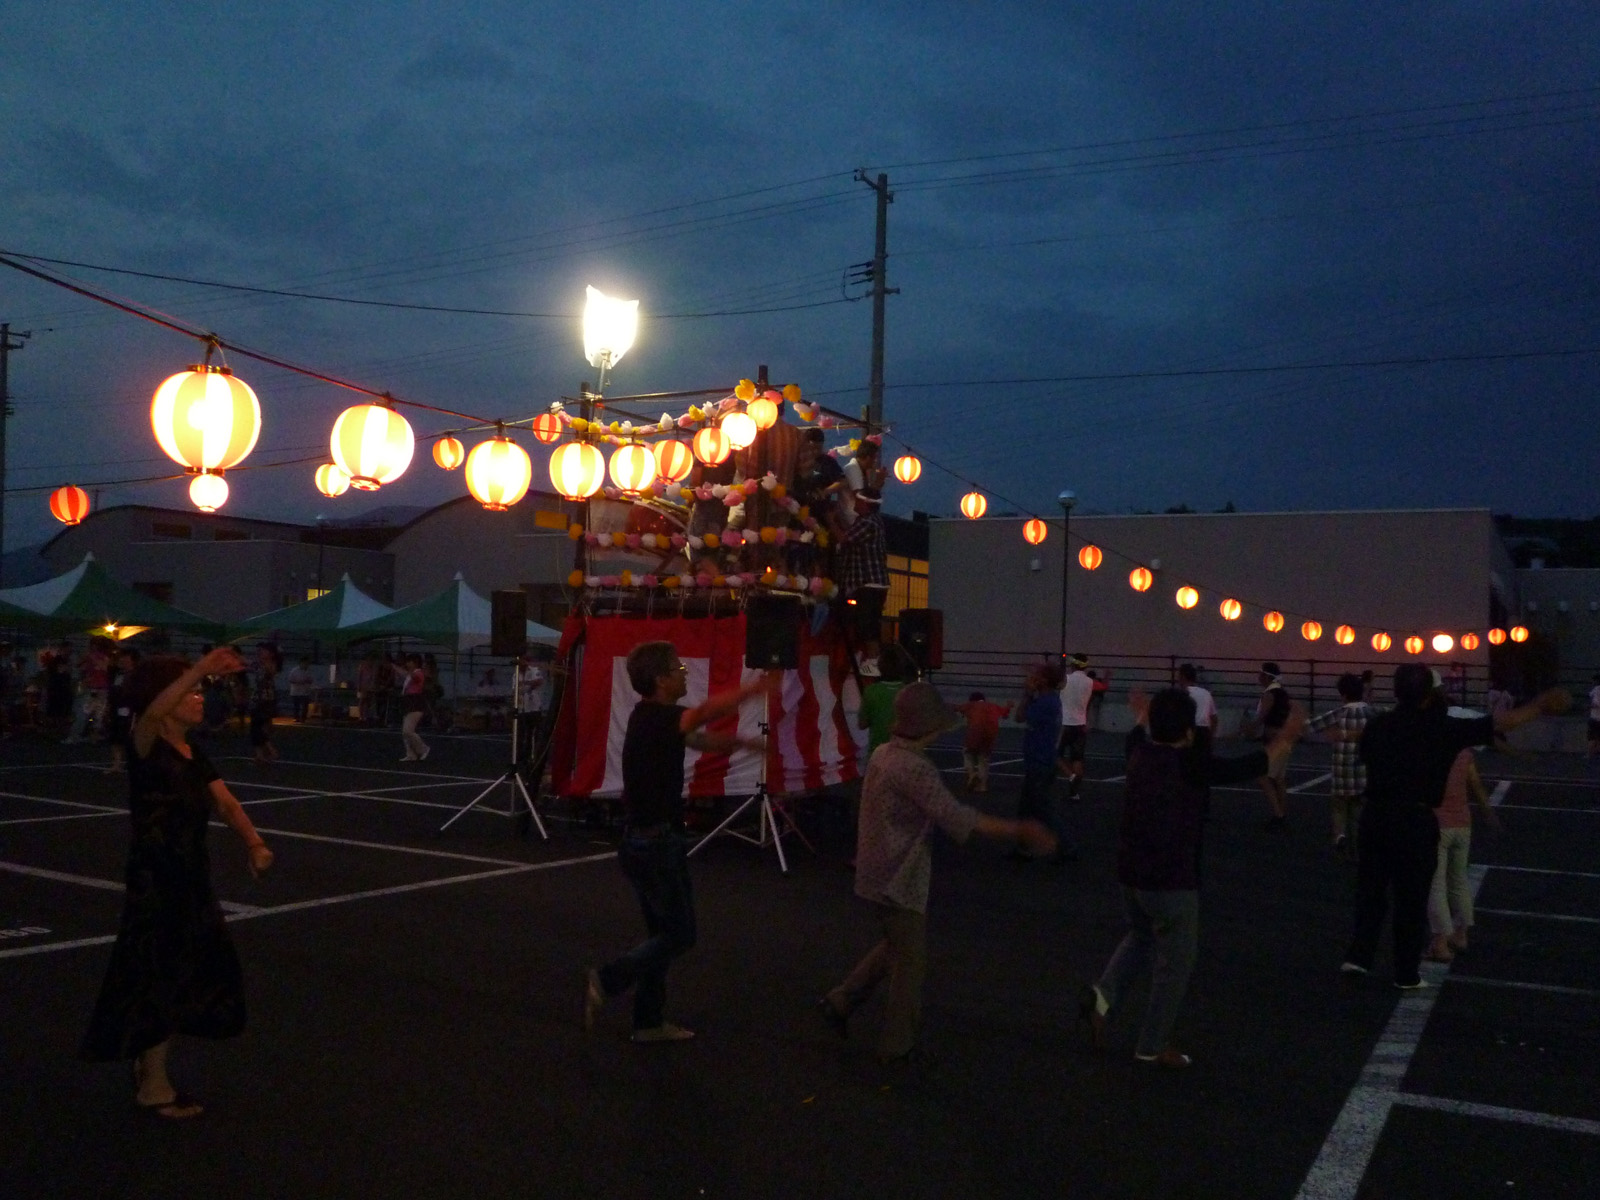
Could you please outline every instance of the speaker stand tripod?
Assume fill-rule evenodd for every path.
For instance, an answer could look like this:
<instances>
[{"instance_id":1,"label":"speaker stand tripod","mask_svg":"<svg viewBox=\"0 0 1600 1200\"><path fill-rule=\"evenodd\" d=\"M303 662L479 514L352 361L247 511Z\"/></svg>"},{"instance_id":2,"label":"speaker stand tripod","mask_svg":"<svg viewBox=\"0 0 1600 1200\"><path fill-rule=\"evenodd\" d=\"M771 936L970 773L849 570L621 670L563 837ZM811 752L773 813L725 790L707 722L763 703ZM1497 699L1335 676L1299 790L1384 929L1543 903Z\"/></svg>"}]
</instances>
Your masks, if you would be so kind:
<instances>
[{"instance_id":1,"label":"speaker stand tripod","mask_svg":"<svg viewBox=\"0 0 1600 1200\"><path fill-rule=\"evenodd\" d=\"M442 833L468 812L483 805L482 812L529 821L537 828L542 839L548 841L549 836L519 769L522 749L520 734L521 722L527 718L520 711L521 670L517 669L513 677L511 724L511 763L508 769L441 826L438 832ZM482 803L504 784L510 787L508 806L504 811Z\"/></svg>"},{"instance_id":2,"label":"speaker stand tripod","mask_svg":"<svg viewBox=\"0 0 1600 1200\"><path fill-rule=\"evenodd\" d=\"M789 867L783 844L784 833L791 833L815 853L815 848L799 829L789 812L781 803L775 804L767 788L766 753L765 742L770 729L765 720L760 725L763 742L758 779L754 793L743 799L725 819L697 842L687 853L692 855L721 834L729 836L763 848L770 843L775 850L782 874L788 875ZM757 825L755 834L730 828L751 806L757 806ZM779 829L780 817L785 828Z\"/></svg>"}]
</instances>

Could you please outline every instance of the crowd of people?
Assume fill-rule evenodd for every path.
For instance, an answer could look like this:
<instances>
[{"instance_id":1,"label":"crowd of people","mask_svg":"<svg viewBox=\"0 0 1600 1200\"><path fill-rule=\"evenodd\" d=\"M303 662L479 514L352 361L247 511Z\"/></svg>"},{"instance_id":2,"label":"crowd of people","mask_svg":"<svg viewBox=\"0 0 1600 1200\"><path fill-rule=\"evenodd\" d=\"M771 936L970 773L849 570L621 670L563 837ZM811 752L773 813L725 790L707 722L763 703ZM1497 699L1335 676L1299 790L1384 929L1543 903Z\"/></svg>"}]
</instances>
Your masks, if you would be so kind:
<instances>
[{"instance_id":1,"label":"crowd of people","mask_svg":"<svg viewBox=\"0 0 1600 1200\"><path fill-rule=\"evenodd\" d=\"M1270 829L1284 826L1284 767L1301 737L1322 736L1333 744L1332 828L1335 849L1356 861L1354 931L1340 970L1351 976L1371 972L1386 917L1391 920L1394 984L1420 988L1423 957L1445 961L1466 948L1473 915L1465 871L1470 838L1469 798L1494 820L1470 751L1539 716L1564 711L1571 697L1558 690L1478 718L1451 715L1442 680L1418 663L1395 670L1391 708L1369 704L1366 680L1351 674L1338 681L1342 705L1313 718L1285 692L1276 664L1265 663L1256 713L1260 745L1239 755L1217 753L1217 704L1187 663L1173 685L1149 695L1134 687L1115 866L1128 928L1098 977L1084 985L1076 1007L1094 1045L1103 1048L1135 982L1148 978L1149 992L1135 1042L1135 1061L1172 1070L1191 1065L1173 1036L1197 953L1204 838L1212 788L1256 779L1267 796ZM1062 864L1075 859L1059 804L1080 794L1093 684L1085 654L1038 664L1013 703L994 703L978 691L954 709L897 646L882 650L879 676L865 689L858 717L870 747L859 795L854 892L870 909L881 936L843 978L814 1002L821 1021L843 1037L867 997L882 988L886 997L875 1049L884 1064L903 1064L919 1057L933 837L1001 841L1020 859ZM202 1106L175 1089L166 1066L174 1036L232 1037L245 1023L242 975L209 879L206 826L214 816L239 836L252 872L269 868L274 856L191 735L205 723L209 682L249 675L256 754L271 756L270 712L281 654L262 645L252 671L233 648L214 649L194 664L164 654L131 662L108 683L108 704L127 719L122 739L133 823L124 914L81 1052L91 1060L133 1059L136 1104L168 1120L197 1116ZM610 999L633 993L632 1040L642 1044L686 1041L694 1034L667 1015L668 968L697 942L697 927L683 818L686 751L763 750L763 743L707 728L747 699L780 686L776 672L686 707L687 670L670 642L646 642L629 654L626 675L639 698L629 717L622 751L624 824L617 860L641 908L645 940L585 974L582 1013L591 1030ZM1015 817L995 816L956 797L927 751L937 740L962 724L966 792L987 792L989 757L1007 717L1022 726L1022 778ZM407 759L422 760L430 751L415 731L429 679L420 656L386 666L399 687ZM516 664L518 695L542 696L543 674L526 661Z\"/></svg>"}]
</instances>

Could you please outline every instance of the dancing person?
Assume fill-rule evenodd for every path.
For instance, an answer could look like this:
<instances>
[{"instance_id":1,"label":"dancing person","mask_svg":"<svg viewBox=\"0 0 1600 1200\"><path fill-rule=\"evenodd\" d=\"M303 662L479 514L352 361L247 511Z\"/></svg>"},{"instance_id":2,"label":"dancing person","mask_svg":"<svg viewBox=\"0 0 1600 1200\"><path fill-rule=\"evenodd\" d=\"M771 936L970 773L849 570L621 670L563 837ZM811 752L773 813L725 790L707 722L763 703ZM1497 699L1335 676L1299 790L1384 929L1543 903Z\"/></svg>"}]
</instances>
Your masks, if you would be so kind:
<instances>
[{"instance_id":1,"label":"dancing person","mask_svg":"<svg viewBox=\"0 0 1600 1200\"><path fill-rule=\"evenodd\" d=\"M617 860L637 895L649 936L628 953L586 974L584 1026L591 1031L606 1000L633 988L632 1040L637 1043L673 1042L693 1038L693 1032L665 1020L666 978L671 962L696 944L697 932L683 823L686 748L722 754L740 747L764 754L765 741L704 729L707 724L735 711L747 697L770 694L779 685L779 673L766 674L738 688L719 693L691 709L679 703L687 694L687 670L670 641L653 641L637 645L625 660L629 681L640 698L628 720L622 752L623 796L626 824Z\"/></svg>"},{"instance_id":2,"label":"dancing person","mask_svg":"<svg viewBox=\"0 0 1600 1200\"><path fill-rule=\"evenodd\" d=\"M1015 711L1025 727L1022 748L1023 779L1019 795L1017 814L1019 819L1035 819L1051 830L1056 840L1056 848L1051 857L1052 864L1060 865L1075 859L1076 853L1066 833L1054 794L1058 770L1057 750L1062 731L1061 677L1059 667L1050 662L1033 668L1026 679L1022 698ZM1012 852L1012 858L1027 859L1029 855L1020 847Z\"/></svg>"},{"instance_id":3,"label":"dancing person","mask_svg":"<svg viewBox=\"0 0 1600 1200\"><path fill-rule=\"evenodd\" d=\"M1191 663L1183 663L1178 668L1178 684L1195 701L1195 746L1202 757L1209 755L1219 725L1219 712L1212 693L1198 683L1199 668Z\"/></svg>"},{"instance_id":4,"label":"dancing person","mask_svg":"<svg viewBox=\"0 0 1600 1200\"><path fill-rule=\"evenodd\" d=\"M273 724L277 711L276 677L282 666L282 657L277 647L270 643L264 643L257 648L257 662L250 693L249 712L249 734L255 761L260 766L268 765L278 757L278 752L272 741Z\"/></svg>"},{"instance_id":5,"label":"dancing person","mask_svg":"<svg viewBox=\"0 0 1600 1200\"><path fill-rule=\"evenodd\" d=\"M988 789L988 775L990 758L998 739L1000 721L1011 714L1012 707L988 701L982 691L973 691L965 704L956 707L956 711L964 718L966 729L963 740L963 758L966 775L965 787L968 792L985 793Z\"/></svg>"},{"instance_id":6,"label":"dancing person","mask_svg":"<svg viewBox=\"0 0 1600 1200\"><path fill-rule=\"evenodd\" d=\"M405 658L403 665L390 668L395 680L400 683L401 736L405 752L400 761L405 762L425 760L431 752L431 747L423 741L417 731L426 707L427 678L422 657L411 655Z\"/></svg>"},{"instance_id":7,"label":"dancing person","mask_svg":"<svg viewBox=\"0 0 1600 1200\"><path fill-rule=\"evenodd\" d=\"M141 657L135 649L119 647L116 652L108 692L108 738L111 744L112 757L106 773L117 773L127 768L127 747L132 731L133 714L127 691L131 673Z\"/></svg>"},{"instance_id":8,"label":"dancing person","mask_svg":"<svg viewBox=\"0 0 1600 1200\"><path fill-rule=\"evenodd\" d=\"M1087 740L1088 710L1093 698L1096 678L1087 672L1088 660L1086 655L1078 652L1067 661L1060 685L1061 724L1058 754L1068 779L1068 797L1075 798L1079 795Z\"/></svg>"},{"instance_id":9,"label":"dancing person","mask_svg":"<svg viewBox=\"0 0 1600 1200\"><path fill-rule=\"evenodd\" d=\"M1435 810L1440 832L1436 866L1431 885L1428 909L1432 941L1425 956L1429 961L1452 962L1455 952L1467 949L1469 932L1473 924L1473 898L1467 875L1473 820L1467 799L1476 802L1488 828L1498 832L1502 827L1478 772L1473 750L1460 750L1451 767L1440 806Z\"/></svg>"},{"instance_id":10,"label":"dancing person","mask_svg":"<svg viewBox=\"0 0 1600 1200\"><path fill-rule=\"evenodd\" d=\"M1429 667L1411 662L1397 667L1392 681L1396 707L1369 720L1358 747L1368 772L1368 788L1358 833L1359 862L1354 933L1340 971L1361 976L1371 972L1391 892L1394 983L1405 990L1426 987L1418 967L1428 939L1427 902L1438 859L1439 825L1433 811L1441 805L1451 766L1462 749L1490 743L1494 737L1540 717L1564 712L1571 706L1571 694L1558 688L1546 691L1531 702L1493 717L1459 718L1448 716L1446 701Z\"/></svg>"},{"instance_id":11,"label":"dancing person","mask_svg":"<svg viewBox=\"0 0 1600 1200\"><path fill-rule=\"evenodd\" d=\"M1255 713L1255 719L1263 745L1273 744L1287 719L1291 708L1291 699L1281 685L1281 670L1276 662L1267 662L1262 665L1258 678L1262 691ZM1269 831L1283 831L1286 826L1286 778L1288 757L1273 760L1271 771L1261 779L1260 785L1269 805L1269 815L1262 826Z\"/></svg>"},{"instance_id":12,"label":"dancing person","mask_svg":"<svg viewBox=\"0 0 1600 1200\"><path fill-rule=\"evenodd\" d=\"M106 721L112 659L111 644L106 638L92 637L85 653L78 662L78 689L72 726L63 744L73 744L89 740L89 731L92 725L96 737L103 740L106 735Z\"/></svg>"},{"instance_id":13,"label":"dancing person","mask_svg":"<svg viewBox=\"0 0 1600 1200\"><path fill-rule=\"evenodd\" d=\"M214 816L229 826L245 844L250 870L257 876L272 865L273 855L207 757L188 742L188 734L204 718L200 683L208 674L237 672L245 666L233 648L222 646L193 665L174 657L151 657L138 664L128 679L126 694L136 715L129 744L129 799L133 833L127 862L125 905L109 966L81 1050L89 1061L133 1060L137 1103L142 1110L167 1119L193 1118L204 1109L176 1089L167 1070L169 1053L175 1035L226 1038L241 1033L246 1015L240 964L210 882L207 825Z\"/></svg>"},{"instance_id":14,"label":"dancing person","mask_svg":"<svg viewBox=\"0 0 1600 1200\"><path fill-rule=\"evenodd\" d=\"M1200 847L1208 788L1266 776L1274 759L1288 758L1305 716L1293 707L1269 745L1241 756L1221 758L1200 747L1196 734L1196 705L1184 688L1168 688L1151 698L1136 690L1129 698L1138 725L1128 734L1125 800L1118 838L1117 868L1129 929L1097 981L1080 992L1079 1010L1096 1048L1104 1048L1108 1021L1135 982L1148 974L1150 991L1135 1050L1136 1061L1166 1068L1187 1068L1192 1059L1172 1046L1172 1033L1197 954Z\"/></svg>"},{"instance_id":15,"label":"dancing person","mask_svg":"<svg viewBox=\"0 0 1600 1200\"><path fill-rule=\"evenodd\" d=\"M1361 677L1353 673L1340 675L1336 686L1343 704L1316 717L1307 723L1306 732L1322 734L1331 744L1331 801L1333 849L1339 855L1349 857L1353 848L1352 838L1359 827L1359 818L1367 783L1366 770L1359 753L1359 744L1363 731L1378 711L1365 701L1365 688Z\"/></svg>"},{"instance_id":16,"label":"dancing person","mask_svg":"<svg viewBox=\"0 0 1600 1200\"><path fill-rule=\"evenodd\" d=\"M867 762L878 748L891 738L894 721L894 698L903 687L917 679L919 673L915 661L905 649L896 643L883 648L879 656L877 676L863 691L856 719L857 727L868 732Z\"/></svg>"},{"instance_id":17,"label":"dancing person","mask_svg":"<svg viewBox=\"0 0 1600 1200\"><path fill-rule=\"evenodd\" d=\"M817 1011L841 1037L847 1037L849 1017L885 979L888 984L884 1021L876 1046L880 1061L889 1064L910 1060L917 1046L926 960L926 917L932 861L930 839L936 827L961 844L973 835L1014 843L1037 857L1055 853L1056 838L1038 821L995 818L961 803L947 790L938 769L925 753L928 746L960 720L929 682L910 683L896 696L893 738L871 759L864 782L856 861L855 894L872 905L883 935L840 984L816 1002Z\"/></svg>"}]
</instances>

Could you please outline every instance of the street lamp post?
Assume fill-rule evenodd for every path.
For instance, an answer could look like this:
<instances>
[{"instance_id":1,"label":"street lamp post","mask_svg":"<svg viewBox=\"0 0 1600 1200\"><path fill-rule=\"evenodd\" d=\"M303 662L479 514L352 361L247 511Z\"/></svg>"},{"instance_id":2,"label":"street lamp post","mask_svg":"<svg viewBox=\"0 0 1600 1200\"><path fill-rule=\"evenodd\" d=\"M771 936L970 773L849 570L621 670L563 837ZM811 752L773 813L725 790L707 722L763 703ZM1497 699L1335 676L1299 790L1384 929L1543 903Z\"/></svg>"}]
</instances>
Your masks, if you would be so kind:
<instances>
[{"instance_id":1,"label":"street lamp post","mask_svg":"<svg viewBox=\"0 0 1600 1200\"><path fill-rule=\"evenodd\" d=\"M1064 662L1067 654L1066 645L1069 576L1071 556L1069 535L1070 513L1076 502L1076 494L1070 490L1062 490L1057 497L1063 512L1063 533L1061 550L1063 559L1060 616L1059 652Z\"/></svg>"}]
</instances>

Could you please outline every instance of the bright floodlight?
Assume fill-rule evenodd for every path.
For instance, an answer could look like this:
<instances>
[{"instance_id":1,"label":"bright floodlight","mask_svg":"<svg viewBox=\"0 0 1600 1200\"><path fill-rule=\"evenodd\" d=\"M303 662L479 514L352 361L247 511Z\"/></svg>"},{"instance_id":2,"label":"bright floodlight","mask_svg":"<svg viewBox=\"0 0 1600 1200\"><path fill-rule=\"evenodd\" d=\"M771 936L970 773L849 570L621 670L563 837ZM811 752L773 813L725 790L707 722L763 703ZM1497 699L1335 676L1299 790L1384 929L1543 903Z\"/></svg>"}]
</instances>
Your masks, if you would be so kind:
<instances>
[{"instance_id":1,"label":"bright floodlight","mask_svg":"<svg viewBox=\"0 0 1600 1200\"><path fill-rule=\"evenodd\" d=\"M613 368L631 347L636 337L639 300L621 300L608 297L592 286L588 286L583 322L585 356L591 365L603 371Z\"/></svg>"}]
</instances>

